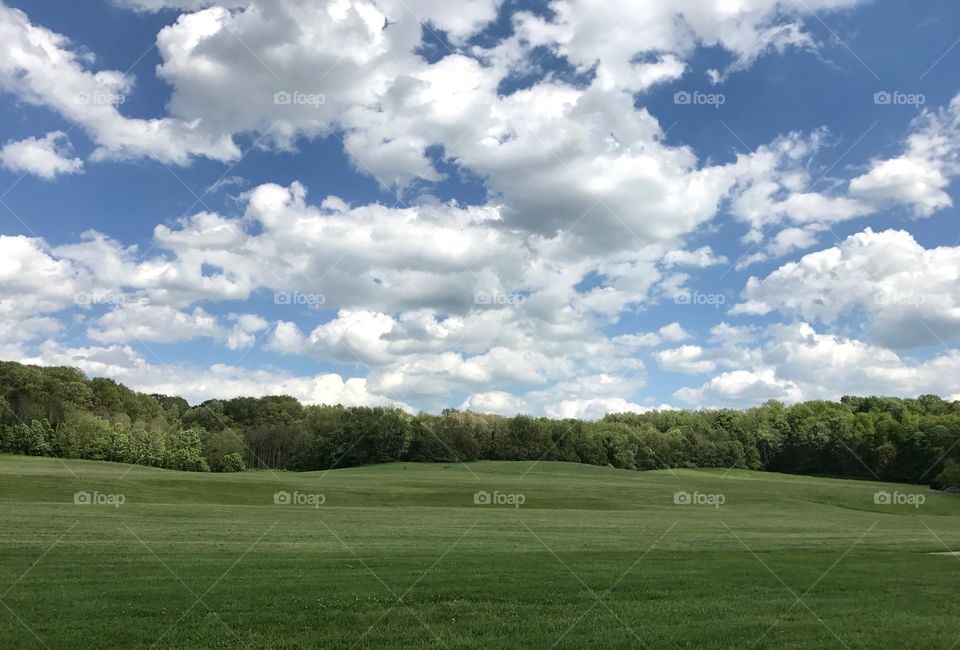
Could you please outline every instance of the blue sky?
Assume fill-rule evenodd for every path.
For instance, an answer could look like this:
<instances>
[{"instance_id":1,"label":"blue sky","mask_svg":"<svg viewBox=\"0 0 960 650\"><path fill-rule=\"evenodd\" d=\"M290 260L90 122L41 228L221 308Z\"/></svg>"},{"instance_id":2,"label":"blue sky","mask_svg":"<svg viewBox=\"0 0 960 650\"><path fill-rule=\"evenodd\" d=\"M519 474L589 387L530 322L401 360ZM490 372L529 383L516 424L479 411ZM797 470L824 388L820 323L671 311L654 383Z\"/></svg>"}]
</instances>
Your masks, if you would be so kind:
<instances>
[{"instance_id":1,"label":"blue sky","mask_svg":"<svg viewBox=\"0 0 960 650\"><path fill-rule=\"evenodd\" d=\"M189 400L284 392L308 402L393 403L434 411L450 406L486 411L584 417L656 407L735 406L866 393L960 397L960 249L952 178L958 174L960 7L944 0L918 4L848 0L689 2L530 2L409 0L312 2L129 0L88 2L0 2L0 337L0 357L34 363L74 365L143 390L184 394Z\"/></svg>"}]
</instances>

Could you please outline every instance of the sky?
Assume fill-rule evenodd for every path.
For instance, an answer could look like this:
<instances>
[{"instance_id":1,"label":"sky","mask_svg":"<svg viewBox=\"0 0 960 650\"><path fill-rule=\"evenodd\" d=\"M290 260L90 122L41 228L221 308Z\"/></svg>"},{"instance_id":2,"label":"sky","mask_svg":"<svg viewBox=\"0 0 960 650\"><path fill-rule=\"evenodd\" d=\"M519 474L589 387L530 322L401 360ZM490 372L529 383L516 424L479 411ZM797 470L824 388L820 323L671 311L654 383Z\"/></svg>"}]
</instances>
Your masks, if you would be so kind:
<instances>
[{"instance_id":1,"label":"sky","mask_svg":"<svg viewBox=\"0 0 960 650\"><path fill-rule=\"evenodd\" d=\"M788 403L856 394L960 396L960 235L954 198L960 163L960 5L950 0L917 3L855 0L552 0L289 0L0 0L0 358L42 365L71 365L148 392L182 395L189 400L286 393L310 404L385 405L436 412L445 408L595 419L609 412L755 406L773 398Z\"/></svg>"}]
</instances>

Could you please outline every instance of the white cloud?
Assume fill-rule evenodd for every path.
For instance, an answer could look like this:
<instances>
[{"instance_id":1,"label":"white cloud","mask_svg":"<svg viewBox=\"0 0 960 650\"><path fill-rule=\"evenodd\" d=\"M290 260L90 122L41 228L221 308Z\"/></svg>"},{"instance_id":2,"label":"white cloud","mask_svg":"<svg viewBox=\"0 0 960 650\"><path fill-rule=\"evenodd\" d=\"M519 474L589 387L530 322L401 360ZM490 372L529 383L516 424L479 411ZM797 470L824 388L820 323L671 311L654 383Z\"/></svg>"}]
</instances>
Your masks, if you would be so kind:
<instances>
[{"instance_id":1,"label":"white cloud","mask_svg":"<svg viewBox=\"0 0 960 650\"><path fill-rule=\"evenodd\" d=\"M98 291L103 300L79 301L97 311L101 302L114 307L83 325L90 339L104 343L171 342L207 337L232 349L247 349L263 334L269 351L308 356L327 362L365 365L370 368L368 380L379 394L422 396L439 402L444 395L492 391L506 385L549 386L587 372L642 372L643 365L634 352L664 338L675 340L689 336L677 322L663 328L660 333L609 338L599 329L631 302L642 301L657 276L654 264L663 252L650 249L601 257L575 256L554 241L514 241L500 228L497 210L443 205L391 209L377 205L354 208L331 196L318 208L308 204L302 186L263 185L246 194L247 208L242 218L230 219L204 212L155 230L155 246L145 254L96 233L85 233L80 241L47 250L39 240L9 238L36 269L48 268L58 279L24 284L21 301L36 301L50 285L56 293L32 309L11 309L11 313L30 316L74 307L78 291ZM290 310L290 317L270 326L260 314L214 316L206 302L242 300L263 289L288 299L275 308ZM574 287L589 269L602 274L613 298L601 310L595 298L578 293ZM320 323L303 332L293 321L293 315L316 315ZM328 321L310 305L337 310L337 317ZM476 302L477 295L507 298Z\"/></svg>"},{"instance_id":2,"label":"white cloud","mask_svg":"<svg viewBox=\"0 0 960 650\"><path fill-rule=\"evenodd\" d=\"M621 413L628 412L641 413L651 411L654 407L637 404L621 397L594 397L579 399L561 399L551 402L551 396L556 395L558 390L548 394L535 392L527 397L519 397L503 391L490 391L471 395L459 408L481 413L490 413L507 416L535 412L542 412L553 418L573 418L591 420L598 420L609 413ZM659 405L660 410L673 408L668 405Z\"/></svg>"},{"instance_id":3,"label":"white cloud","mask_svg":"<svg viewBox=\"0 0 960 650\"><path fill-rule=\"evenodd\" d=\"M923 361L909 361L890 349L840 335L819 333L808 323L796 322L791 324L770 326L764 334L763 342L737 362L734 370L716 375L699 387L684 387L675 392L676 398L694 406L755 406L770 398L789 402L818 399L836 400L843 395L889 395L906 397L927 394L951 395L960 390L960 351L949 350Z\"/></svg>"},{"instance_id":4,"label":"white cloud","mask_svg":"<svg viewBox=\"0 0 960 650\"><path fill-rule=\"evenodd\" d=\"M852 195L880 205L897 204L910 205L917 216L928 216L936 211L954 205L946 191L951 178L960 172L958 161L960 153L960 94L952 100L948 107L939 111L926 113L915 120L914 130L906 139L903 153L895 158L874 160L868 172L850 181L850 191Z\"/></svg>"},{"instance_id":5,"label":"white cloud","mask_svg":"<svg viewBox=\"0 0 960 650\"><path fill-rule=\"evenodd\" d=\"M0 236L0 288L0 344L19 343L55 333L63 328L58 319L51 318L49 314L73 307L88 296L101 292L90 273L66 259L58 259L43 240L21 236Z\"/></svg>"},{"instance_id":6,"label":"white cloud","mask_svg":"<svg viewBox=\"0 0 960 650\"><path fill-rule=\"evenodd\" d=\"M526 412L527 407L523 399L503 391L489 391L472 394L459 407L464 410L469 410L480 413L489 413L507 416L511 416Z\"/></svg>"},{"instance_id":7,"label":"white cloud","mask_svg":"<svg viewBox=\"0 0 960 650\"><path fill-rule=\"evenodd\" d=\"M682 250L669 251L663 258L664 264L669 267L678 265L702 268L720 264L724 264L728 262L727 258L723 256L717 256L709 245L705 245L695 250L690 251Z\"/></svg>"},{"instance_id":8,"label":"white cloud","mask_svg":"<svg viewBox=\"0 0 960 650\"><path fill-rule=\"evenodd\" d=\"M138 11L155 12L168 9L185 10L198 10L214 4L227 7L238 7L246 5L248 0L112 0L115 4Z\"/></svg>"},{"instance_id":9,"label":"white cloud","mask_svg":"<svg viewBox=\"0 0 960 650\"><path fill-rule=\"evenodd\" d=\"M89 67L91 57L76 49L65 36L31 23L26 14L0 3L0 90L12 93L28 104L46 106L83 128L97 144L93 159L148 156L168 163L185 164L191 155L200 155L223 161L238 157L239 153L230 136L211 132L207 127L212 125L201 120L185 121L174 118L141 119L127 118L118 110L133 87L133 78L116 70L92 71Z\"/></svg>"},{"instance_id":10,"label":"white cloud","mask_svg":"<svg viewBox=\"0 0 960 650\"><path fill-rule=\"evenodd\" d=\"M408 405L369 392L364 378L343 378L335 373L301 376L276 371L256 370L221 364L215 364L205 368L189 367L178 364L151 364L128 346L70 348L49 342L42 345L37 356L20 358L21 362L45 365L68 365L76 367L91 375L110 377L142 392L184 396L192 405L214 397L227 399L238 396L290 395L307 404L379 405L396 404L408 410L413 410Z\"/></svg>"},{"instance_id":11,"label":"white cloud","mask_svg":"<svg viewBox=\"0 0 960 650\"><path fill-rule=\"evenodd\" d=\"M824 227L816 225L801 228L793 227L782 229L770 240L762 251L746 255L737 262L736 269L740 270L756 263L785 256L795 251L808 248L817 243L819 234L823 231Z\"/></svg>"},{"instance_id":12,"label":"white cloud","mask_svg":"<svg viewBox=\"0 0 960 650\"><path fill-rule=\"evenodd\" d=\"M719 46L734 54L733 70L745 68L762 55L790 47L812 49L818 47L812 37L802 29L799 19L802 15L836 10L855 5L858 0L814 0L791 6L779 0L753 0L707 3L697 0L682 0L665 4L656 0L613 0L599 4L583 0L557 0L551 3L552 17L548 18L521 15L518 20L520 35L536 45L552 45L582 71L596 66L596 75L603 86L642 90L651 82L645 70L644 55L670 53L675 61L669 77L679 75L679 55L687 55L696 46ZM659 79L668 75L663 73L653 77Z\"/></svg>"},{"instance_id":13,"label":"white cloud","mask_svg":"<svg viewBox=\"0 0 960 650\"><path fill-rule=\"evenodd\" d=\"M589 420L599 420L609 413L641 413L653 410L654 407L640 405L623 399L624 398L609 398L575 399L564 400L546 410L550 418L573 418ZM671 408L664 405L660 405L661 410Z\"/></svg>"},{"instance_id":14,"label":"white cloud","mask_svg":"<svg viewBox=\"0 0 960 650\"><path fill-rule=\"evenodd\" d=\"M70 147L67 135L61 131L52 131L42 138L29 138L18 141L9 141L0 150L0 163L9 170L16 173L32 174L47 180L52 180L62 174L76 174L83 170L83 162L78 158L69 158Z\"/></svg>"},{"instance_id":15,"label":"white cloud","mask_svg":"<svg viewBox=\"0 0 960 650\"><path fill-rule=\"evenodd\" d=\"M757 339L758 333L757 328L749 325L743 326L737 326L731 325L724 321L715 326L710 329L711 340L726 346L733 346L751 343Z\"/></svg>"},{"instance_id":16,"label":"white cloud","mask_svg":"<svg viewBox=\"0 0 960 650\"><path fill-rule=\"evenodd\" d=\"M233 323L233 325L226 335L226 347L231 350L247 349L253 347L258 338L258 333L268 329L269 325L267 320L255 314L232 314L229 318Z\"/></svg>"},{"instance_id":17,"label":"white cloud","mask_svg":"<svg viewBox=\"0 0 960 650\"><path fill-rule=\"evenodd\" d=\"M92 327L88 329L87 334L93 340L106 343L147 342L172 342L188 340L201 337L215 337L221 335L221 328L217 319L198 307L190 312L185 312L166 306L149 305L143 302L131 302L120 305L100 317Z\"/></svg>"},{"instance_id":18,"label":"white cloud","mask_svg":"<svg viewBox=\"0 0 960 650\"><path fill-rule=\"evenodd\" d=\"M687 403L708 404L827 394L840 386L810 372L831 353L877 370L866 378L835 370L849 385L904 390L925 385L927 366L908 365L889 349L960 338L956 249L924 249L906 234L867 232L749 282L736 313L765 314L774 311L830 325L865 314L864 341L794 328L767 332L721 323L699 342L677 321L647 334L606 335L624 314L685 290L691 278L678 267L705 268L728 261L708 245L684 249L727 205L757 248L737 265L789 255L813 246L826 225L905 203L921 216L950 205L949 180L956 172L957 105L920 118L897 158L876 161L844 191L838 180L819 190L812 160L829 144L828 132L788 133L723 165L701 157L690 146L669 146L659 121L637 102L653 85L682 78L697 47L720 46L732 56L730 67L709 73L715 83L771 51L821 47L802 25L809 15L852 7L856 0L810 0L795 8L779 0L725 2L622 0L600 5L579 0L553 0L549 14L513 13L514 35L487 47L469 39L498 15L500 1L379 0L191 2L187 0L116 0L137 10L185 10L158 34L159 77L172 87L166 114L152 119L127 118L123 102L136 88L133 76L98 66L92 53L0 4L0 89L78 123L98 147L92 159L146 157L182 166L199 156L227 162L241 155L233 139L251 137L259 149L293 151L301 138L342 137L352 164L390 188L424 191L414 206L354 205L335 195L308 202L301 183L259 185L237 197L241 217L202 212L155 227L153 246L140 250L96 233L54 248L30 238L0 238L0 255L12 261L0 303L0 350L19 350L64 328L52 315L74 306L78 293L100 291L125 299L108 313L82 312L77 330L111 347L45 348L47 357L62 355L114 373L126 372L143 386L175 386L175 379L129 356L127 341L177 341L203 335L233 350L248 350L264 337L266 351L369 367L365 381L332 375L304 377L226 367L180 368L194 394L253 392L254 381L276 382L268 389L370 402L410 397L435 405L455 397L472 409L592 417L607 411L649 409L636 396L646 376L640 356L654 345L687 343L654 354L660 367L678 372L722 374L678 393ZM428 195L451 166L475 173L488 193L483 205L442 204ZM53 155L28 157L39 175L79 172L81 161L67 158L65 137L57 132L16 144ZM292 296L269 315L249 313L223 315L209 304L270 295ZM538 46L566 58L582 76L576 83L536 70L531 55ZM423 29L418 18L447 34L455 50L429 62L418 54ZM519 74L532 81L505 93L503 81ZM276 93L300 93L314 100L276 103ZM208 189L245 182L232 176ZM949 369L947 356L928 368Z\"/></svg>"},{"instance_id":19,"label":"white cloud","mask_svg":"<svg viewBox=\"0 0 960 650\"><path fill-rule=\"evenodd\" d=\"M658 351L654 355L660 367L668 371L697 374L711 372L717 367L713 361L704 358L704 350L698 345L685 345L676 348Z\"/></svg>"},{"instance_id":20,"label":"white cloud","mask_svg":"<svg viewBox=\"0 0 960 650\"><path fill-rule=\"evenodd\" d=\"M714 405L719 404L737 407L746 407L755 406L772 399L790 402L802 400L802 393L794 384L777 379L773 369L766 368L755 371L739 370L722 373L714 377L698 388L681 388L673 394L680 400L695 405Z\"/></svg>"},{"instance_id":21,"label":"white cloud","mask_svg":"<svg viewBox=\"0 0 960 650\"><path fill-rule=\"evenodd\" d=\"M749 225L751 229L748 239L755 243L762 241L762 232L771 225L787 221L802 225L828 224L864 216L874 212L875 208L867 203L850 197L825 194L814 189L823 178L813 179L809 168L814 157L830 143L829 132L825 129L818 129L806 136L795 132L777 138L772 143L759 147L753 154L737 157L737 185L732 193L731 212L735 218Z\"/></svg>"},{"instance_id":22,"label":"white cloud","mask_svg":"<svg viewBox=\"0 0 960 650\"><path fill-rule=\"evenodd\" d=\"M923 248L908 232L891 230L877 232L867 229L845 239L835 247L805 255L798 261L783 265L765 278L750 277L743 294L745 300L732 309L732 313L763 314L776 310L788 315L833 324L842 316L862 314L865 320L864 328L870 339L891 347L906 348L958 340L960 332L960 247Z\"/></svg>"},{"instance_id":23,"label":"white cloud","mask_svg":"<svg viewBox=\"0 0 960 650\"><path fill-rule=\"evenodd\" d=\"M674 322L660 328L658 332L661 338L666 341L673 342L677 342L691 338L691 335L681 326L679 322Z\"/></svg>"},{"instance_id":24,"label":"white cloud","mask_svg":"<svg viewBox=\"0 0 960 650\"><path fill-rule=\"evenodd\" d=\"M615 375L602 372L594 375L584 375L568 381L559 382L549 388L530 392L524 395L524 401L549 417L560 418L573 418L598 419L608 412L645 411L652 407L633 403L629 398L644 386L645 381L643 377L638 375Z\"/></svg>"},{"instance_id":25,"label":"white cloud","mask_svg":"<svg viewBox=\"0 0 960 650\"><path fill-rule=\"evenodd\" d=\"M303 350L305 343L305 337L295 323L284 321L280 321L276 325L264 347L269 350L275 351L284 354L298 353Z\"/></svg>"},{"instance_id":26,"label":"white cloud","mask_svg":"<svg viewBox=\"0 0 960 650\"><path fill-rule=\"evenodd\" d=\"M902 156L894 159L876 161L868 173L852 180L850 186L851 192L868 199L879 202L897 202L913 205L916 212L922 216L928 216L936 210L951 206L953 202L945 190L949 182L935 161Z\"/></svg>"},{"instance_id":27,"label":"white cloud","mask_svg":"<svg viewBox=\"0 0 960 650\"><path fill-rule=\"evenodd\" d=\"M224 138L248 130L265 136L261 143L291 149L299 136L315 137L342 130L346 149L360 172L371 174L384 184L403 186L418 178L436 182L443 175L425 155L428 148L439 144L448 160L483 177L506 226L549 237L566 231L571 245L591 250L629 249L648 242L670 243L710 219L749 164L702 166L688 147L666 147L659 124L645 109L634 107L634 92L683 74L685 57L698 45L718 45L734 53L741 68L765 52L791 45L815 46L801 28L800 15L851 7L857 0L815 0L789 9L777 0L755 0L726 7L686 1L675 8L652 2L596 6L576 0L556 0L549 19L521 11L514 14L515 35L487 49L473 46L428 63L414 53L422 43L419 19L447 32L457 44L495 18L500 1L480 0L453 5L433 0L368 2L364 0L318 3L301 0L279 3L249 0L233 11L214 6L183 15L160 32L156 41L163 61L157 72L173 86L168 118L209 130L214 123ZM527 68L537 46L551 48L582 70L596 69L596 77L587 87L576 87L547 77L506 96L499 91L502 80ZM782 211L809 215L818 196L788 198ZM323 97L323 101L275 104L277 92ZM857 210L849 200L819 198L842 216ZM137 7L184 6L181 1L128 0Z\"/></svg>"},{"instance_id":28,"label":"white cloud","mask_svg":"<svg viewBox=\"0 0 960 650\"><path fill-rule=\"evenodd\" d=\"M340 310L336 318L315 328L306 339L307 351L323 358L352 362L359 360L363 363L380 365L389 361L390 357L387 353L387 342L382 337L392 331L396 322L389 315L367 311Z\"/></svg>"}]
</instances>

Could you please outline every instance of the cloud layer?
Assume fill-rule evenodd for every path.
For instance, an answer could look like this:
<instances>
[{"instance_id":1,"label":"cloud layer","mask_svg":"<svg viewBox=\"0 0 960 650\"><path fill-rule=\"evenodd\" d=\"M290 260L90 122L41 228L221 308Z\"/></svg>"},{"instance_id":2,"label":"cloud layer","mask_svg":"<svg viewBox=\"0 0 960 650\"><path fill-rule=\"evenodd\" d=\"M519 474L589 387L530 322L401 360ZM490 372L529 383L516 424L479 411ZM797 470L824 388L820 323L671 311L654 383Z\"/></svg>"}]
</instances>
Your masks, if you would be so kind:
<instances>
[{"instance_id":1,"label":"cloud layer","mask_svg":"<svg viewBox=\"0 0 960 650\"><path fill-rule=\"evenodd\" d=\"M960 393L960 387L935 378L956 369L960 322L960 247L922 245L908 229L870 228L871 220L932 218L952 206L951 183L957 172L960 99L918 113L898 141L857 168L824 168L820 155L842 153L830 128L780 129L777 135L720 159L674 140L647 100L656 90L690 76L704 50L721 51L725 63L701 72L704 84L721 84L765 58L801 51L817 66L825 46L810 28L811 18L854 9L858 0L681 2L552 0L547 11L518 10L497 0L452 3L433 0L232 1L114 0L119 7L161 16L155 75L170 93L152 114L129 107L139 88L136 75L100 64L94 43L76 43L0 2L0 92L70 125L8 140L0 150L4 169L52 182L105 165L159 164L187 176L195 166L212 165L224 172L210 192L236 185L235 210L213 210L203 203L154 225L152 241L137 246L93 229L78 236L0 235L0 350L6 358L75 365L153 391L206 397L287 392L309 402L400 403L409 408L465 408L580 418L667 405L650 388L666 377L670 403L697 407L838 396L845 392ZM311 194L305 180L247 183L233 168L245 158L293 155L317 141L337 143L355 176L375 183L396 203ZM217 349L223 363L191 364L183 359L192 346ZM458 200L436 198L458 183L480 188Z\"/></svg>"}]
</instances>

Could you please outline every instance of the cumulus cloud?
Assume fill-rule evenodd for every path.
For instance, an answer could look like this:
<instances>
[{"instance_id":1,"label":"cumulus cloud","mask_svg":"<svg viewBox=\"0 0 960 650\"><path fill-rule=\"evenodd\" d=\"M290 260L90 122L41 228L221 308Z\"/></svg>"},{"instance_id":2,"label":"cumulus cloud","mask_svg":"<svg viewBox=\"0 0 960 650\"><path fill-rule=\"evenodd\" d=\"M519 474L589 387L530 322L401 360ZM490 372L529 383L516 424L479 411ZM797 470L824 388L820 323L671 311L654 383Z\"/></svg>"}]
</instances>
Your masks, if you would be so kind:
<instances>
[{"instance_id":1,"label":"cumulus cloud","mask_svg":"<svg viewBox=\"0 0 960 650\"><path fill-rule=\"evenodd\" d=\"M172 132L163 140L179 152L154 152L154 157L182 161L184 156L234 157L233 134L259 132L259 142L290 150L299 138L339 133L358 170L389 186L403 186L416 179L438 182L443 175L426 152L440 146L447 163L466 168L483 178L505 225L550 237L562 232L592 250L624 248L651 241L668 243L710 219L729 192L757 167L777 168L789 145L765 149L764 162L750 163L747 155L735 165L703 166L688 147L666 147L659 124L644 108L635 108L634 92L679 76L685 69L683 58L699 46L719 46L732 52L741 68L767 52L793 45L812 48L816 44L801 28L802 15L851 7L857 0L819 0L791 8L776 0L756 0L731 6L686 2L671 8L655 2L598 7L575 0L553 1L549 18L520 10L513 15L513 34L491 47L460 48L430 63L417 55L424 21L459 43L495 19L501 3L496 0L474 0L454 6L436 0L311 2L231 2L225 6L162 0L125 0L139 9L192 8L158 33L159 75L173 86L167 116L156 129L174 131L183 125L214 140L203 145ZM504 95L499 86L512 74L525 70L536 47L549 48L594 78L585 86L562 83L545 75L528 87ZM831 212L834 218L848 218L864 209L855 201L797 192L774 211L805 219Z\"/></svg>"},{"instance_id":2,"label":"cumulus cloud","mask_svg":"<svg viewBox=\"0 0 960 650\"><path fill-rule=\"evenodd\" d=\"M308 404L379 405L396 405L412 411L409 405L369 392L365 378L344 378L335 373L301 376L271 370L254 370L223 364L214 364L208 367L185 366L180 364L150 363L129 346L112 345L105 347L66 347L51 341L41 345L37 355L19 358L21 362L42 365L67 365L77 367L90 375L112 377L139 391L183 396L191 403L195 404L208 399L275 394L288 394Z\"/></svg>"},{"instance_id":3,"label":"cumulus cloud","mask_svg":"<svg viewBox=\"0 0 960 650\"><path fill-rule=\"evenodd\" d=\"M696 405L713 405L720 404L743 408L758 405L771 399L791 402L800 401L803 397L802 392L792 383L778 379L773 369L765 368L754 371L739 370L722 373L714 377L698 388L682 388L675 392L677 399Z\"/></svg>"},{"instance_id":4,"label":"cumulus cloud","mask_svg":"<svg viewBox=\"0 0 960 650\"><path fill-rule=\"evenodd\" d=\"M654 355L661 367L668 371L688 373L704 373L713 371L717 366L714 362L705 358L703 348L696 345L685 345L676 348L658 351Z\"/></svg>"},{"instance_id":5,"label":"cumulus cloud","mask_svg":"<svg viewBox=\"0 0 960 650\"><path fill-rule=\"evenodd\" d=\"M232 350L248 349L262 339L267 350L287 355L306 355L323 362L364 366L371 391L398 399L409 394L439 403L450 394L487 392L506 385L549 386L589 372L642 372L643 366L636 353L661 340L679 340L690 336L678 322L663 327L658 333L607 338L600 328L632 301L642 301L656 277L654 262L663 251L645 250L608 257L575 256L552 241L515 241L500 228L498 210L441 205L398 208L371 205L354 208L331 196L318 206L307 203L305 188L295 183L288 187L266 184L247 193L245 214L237 219L204 212L155 229L155 246L143 253L97 233L85 233L80 241L51 248L31 238L7 238L11 255L57 279L22 281L20 318L78 308L88 339L106 344L144 344L208 338ZM218 301L245 299L262 290L273 293L275 308L282 318L272 325L260 314L215 315L211 309ZM575 287L588 269L600 270L607 283L603 310L594 296L581 294ZM314 308L337 310L333 319ZM320 321L309 328L296 323L302 321ZM42 287L55 287L46 299Z\"/></svg>"},{"instance_id":6,"label":"cumulus cloud","mask_svg":"<svg viewBox=\"0 0 960 650\"><path fill-rule=\"evenodd\" d=\"M52 180L62 174L76 174L83 170L83 162L78 158L70 158L69 138L63 131L54 131L41 138L29 138L18 141L8 141L0 150L0 164L14 173L32 174L47 180Z\"/></svg>"},{"instance_id":7,"label":"cumulus cloud","mask_svg":"<svg viewBox=\"0 0 960 650\"><path fill-rule=\"evenodd\" d=\"M717 256L709 245L705 245L695 250L690 251L684 250L679 250L669 251L663 258L664 264L668 266L691 266L701 268L727 263L727 258L721 255Z\"/></svg>"},{"instance_id":8,"label":"cumulus cloud","mask_svg":"<svg viewBox=\"0 0 960 650\"><path fill-rule=\"evenodd\" d=\"M829 144L829 134L824 128L805 135L795 132L777 138L771 143L763 145L750 155L739 156L737 163L736 186L732 193L730 212L736 219L749 225L751 229L749 238L756 242L762 240L760 233L772 225L787 221L801 226L809 224L828 224L864 216L873 212L874 208L867 203L847 196L829 194L814 190L821 179L813 179L810 169L811 160Z\"/></svg>"},{"instance_id":9,"label":"cumulus cloud","mask_svg":"<svg viewBox=\"0 0 960 650\"><path fill-rule=\"evenodd\" d=\"M954 205L946 190L951 178L960 172L960 134L960 94L946 108L933 112L927 112L914 121L914 131L906 138L903 154L893 158L874 160L866 173L851 180L850 191L852 195L880 205L903 204L910 206L916 216L928 216L935 211Z\"/></svg>"},{"instance_id":10,"label":"cumulus cloud","mask_svg":"<svg viewBox=\"0 0 960 650\"><path fill-rule=\"evenodd\" d=\"M771 238L763 249L754 253L747 253L737 261L735 268L741 270L756 263L785 256L797 250L801 250L812 247L818 240L819 235L826 227L817 225L811 225L802 228L794 227L784 228Z\"/></svg>"},{"instance_id":11,"label":"cumulus cloud","mask_svg":"<svg viewBox=\"0 0 960 650\"><path fill-rule=\"evenodd\" d=\"M731 70L744 69L763 54L792 47L815 49L818 43L802 28L802 15L854 6L858 0L816 0L792 6L779 0L754 0L732 3L705 3L695 0L664 3L653 0L616 0L598 5L587 0L557 0L551 3L552 17L521 16L519 29L522 36L535 44L553 46L582 71L596 66L595 74L603 85L639 91L649 87L650 76L645 69L644 56L672 53L671 67L655 76L654 80L678 76L682 71L677 55L687 55L696 46L720 46L735 55Z\"/></svg>"},{"instance_id":12,"label":"cumulus cloud","mask_svg":"<svg viewBox=\"0 0 960 650\"><path fill-rule=\"evenodd\" d=\"M743 294L744 300L732 309L732 313L765 314L775 311L833 325L843 316L863 314L865 335L871 340L890 347L905 348L944 343L960 339L960 247L923 248L908 232L893 230L875 232L869 228L847 238L834 247L803 256L799 261L787 263L764 278L750 277Z\"/></svg>"},{"instance_id":13,"label":"cumulus cloud","mask_svg":"<svg viewBox=\"0 0 960 650\"><path fill-rule=\"evenodd\" d=\"M95 143L91 160L145 158L185 166L198 156L224 162L240 158L237 142L250 136L258 150L294 152L304 138L338 137L356 170L395 192L426 188L415 204L357 204L336 196L309 198L301 182L255 185L236 198L241 216L204 211L156 226L150 247L138 248L94 232L53 248L39 238L1 237L0 350L50 363L62 361L146 387L199 396L288 392L309 401L369 403L411 399L420 405L447 406L452 398L475 410L594 418L611 411L645 409L646 352L666 371L717 375L675 394L687 404L734 404L825 395L846 386L900 392L925 387L932 373L951 370L951 354L912 366L892 350L960 338L955 295L958 256L955 248L925 249L906 233L866 231L749 282L732 316L782 315L810 322L773 329L721 322L700 341L678 321L651 332L608 334L624 315L685 291L699 270L728 262L709 245L687 248L725 210L747 229L752 248L737 267L810 249L829 225L905 204L921 217L950 205L949 181L956 173L957 102L917 119L898 157L874 160L860 177L820 188L812 160L833 143L827 130L785 134L723 164L702 157L690 146L670 145L660 123L642 104L646 90L685 75L697 47L720 47L730 55L730 66L708 73L716 84L767 54L791 48L820 49L803 24L809 15L852 7L857 0L809 0L798 7L776 0L587 3L582 0L553 0L549 12L514 11L504 39L472 38L499 16L500 0L204 1L114 0L130 8L170 16L157 38L159 78L171 85L165 113L150 119L129 117L123 106L136 88L134 76L102 67L91 52L0 3L0 90L75 122ZM140 358L127 344L189 340L201 336L236 352L262 344L268 354L306 356L318 363L359 366L367 377L346 379L335 373L307 377L231 366L175 367L186 382ZM48 178L82 170L62 132L6 145L0 163ZM485 194L470 206L427 196L451 170L473 174ZM453 50L421 57L423 24L444 33ZM62 331L68 315L93 344L37 343ZM566 60L576 72L572 80L536 68L543 50ZM270 315L233 303L272 296ZM848 331L847 318L862 326L860 341ZM246 181L231 175L208 191ZM823 325L845 330L842 335L814 330ZM831 366L835 382L814 369Z\"/></svg>"},{"instance_id":14,"label":"cumulus cloud","mask_svg":"<svg viewBox=\"0 0 960 650\"><path fill-rule=\"evenodd\" d=\"M617 375L601 372L593 375L586 374L571 380L559 382L548 388L529 392L523 396L526 403L534 405L537 411L555 418L573 418L598 419L609 412L644 412L652 407L634 403L630 398L645 385L645 377L637 373Z\"/></svg>"},{"instance_id":15,"label":"cumulus cloud","mask_svg":"<svg viewBox=\"0 0 960 650\"><path fill-rule=\"evenodd\" d=\"M0 288L0 344L19 343L54 333L63 328L59 320L51 318L50 314L73 307L87 297L104 291L87 269L66 259L58 258L43 240L22 236L0 236Z\"/></svg>"},{"instance_id":16,"label":"cumulus cloud","mask_svg":"<svg viewBox=\"0 0 960 650\"><path fill-rule=\"evenodd\" d=\"M171 342L187 340L199 337L212 337L219 333L220 327L215 318L198 307L190 312L179 311L168 306L157 306L140 303L128 303L111 310L97 320L96 324L88 330L87 334L91 339L101 342Z\"/></svg>"},{"instance_id":17,"label":"cumulus cloud","mask_svg":"<svg viewBox=\"0 0 960 650\"><path fill-rule=\"evenodd\" d=\"M237 350L250 348L256 343L259 333L269 328L269 321L255 314L230 314L229 319L233 324L231 328L226 335L226 347L231 350Z\"/></svg>"},{"instance_id":18,"label":"cumulus cloud","mask_svg":"<svg viewBox=\"0 0 960 650\"><path fill-rule=\"evenodd\" d=\"M0 90L15 94L20 100L32 105L45 106L83 127L97 145L93 159L146 156L166 162L185 164L193 154L224 161L239 157L239 151L229 135L214 134L202 119L187 121L167 117L148 120L124 117L119 108L133 88L133 78L117 70L101 70L94 72L90 67L90 57L82 53L64 36L31 22L25 13L0 3Z\"/></svg>"},{"instance_id":19,"label":"cumulus cloud","mask_svg":"<svg viewBox=\"0 0 960 650\"><path fill-rule=\"evenodd\" d=\"M523 399L504 391L487 391L471 395L460 405L461 409L482 413L488 413L509 416L527 412L527 405Z\"/></svg>"},{"instance_id":20,"label":"cumulus cloud","mask_svg":"<svg viewBox=\"0 0 960 650\"><path fill-rule=\"evenodd\" d=\"M681 326L679 322L674 322L660 328L658 332L660 337L664 340L670 342L677 342L691 338L691 335Z\"/></svg>"},{"instance_id":21,"label":"cumulus cloud","mask_svg":"<svg viewBox=\"0 0 960 650\"><path fill-rule=\"evenodd\" d=\"M880 395L913 396L921 394L955 394L960 388L960 351L949 350L923 361L912 361L897 354L894 350L849 337L819 332L810 323L796 322L769 326L758 340L758 345L738 361L726 360L736 368L714 376L699 387L684 387L673 393L678 400L697 406L755 406L770 398L790 402L814 399L836 399L843 395ZM704 356L718 352L705 350Z\"/></svg>"}]
</instances>

